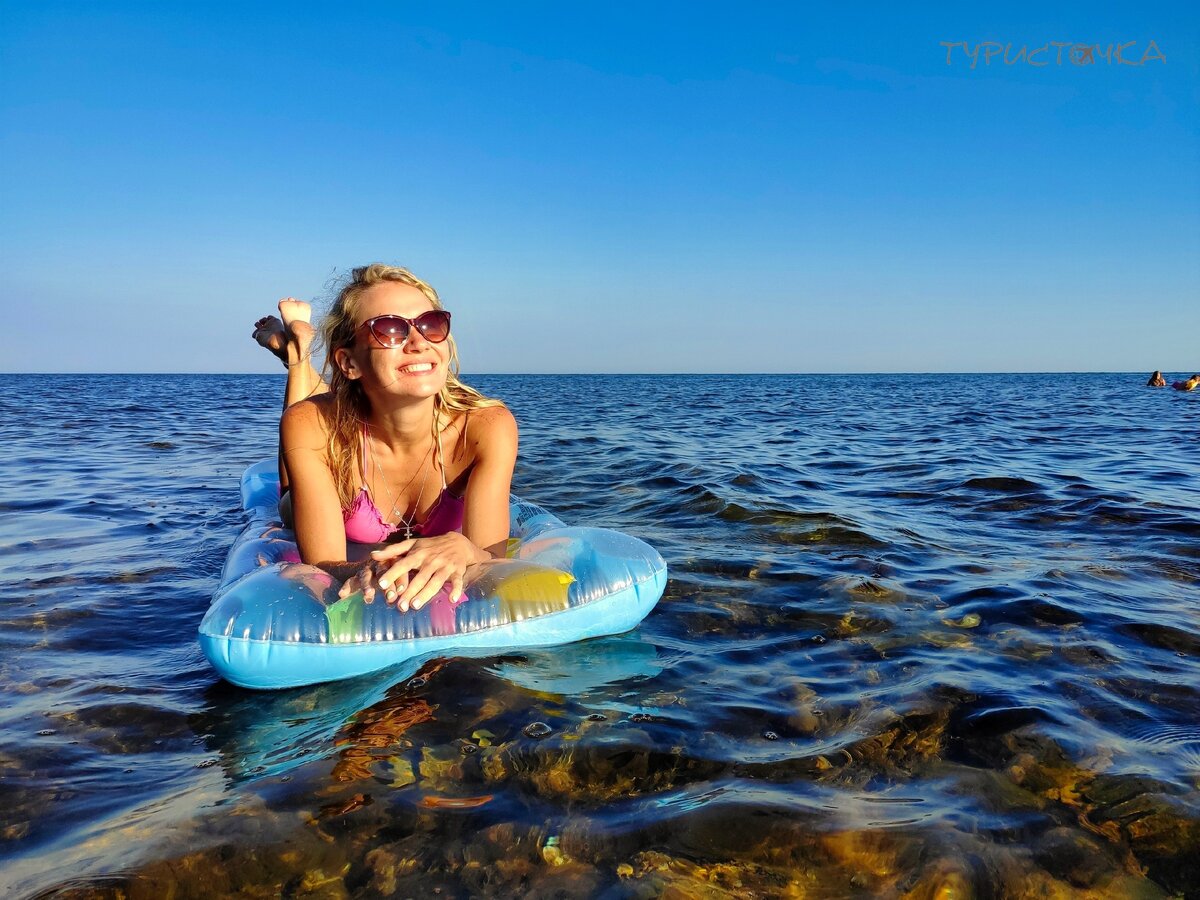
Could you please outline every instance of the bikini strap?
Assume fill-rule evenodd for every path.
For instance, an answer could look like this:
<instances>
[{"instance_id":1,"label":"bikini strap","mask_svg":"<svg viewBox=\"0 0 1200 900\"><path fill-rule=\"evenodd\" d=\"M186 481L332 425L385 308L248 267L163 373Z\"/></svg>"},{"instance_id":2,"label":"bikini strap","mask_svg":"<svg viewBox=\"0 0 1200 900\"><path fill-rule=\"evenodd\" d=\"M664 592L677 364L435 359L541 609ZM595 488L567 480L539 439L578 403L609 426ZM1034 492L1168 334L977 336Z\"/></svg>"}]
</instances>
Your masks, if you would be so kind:
<instances>
[{"instance_id":1,"label":"bikini strap","mask_svg":"<svg viewBox=\"0 0 1200 900\"><path fill-rule=\"evenodd\" d=\"M369 491L367 482L368 476L368 457L369 433L367 424L364 420L363 425L361 441L362 441L362 451L361 472L363 479L362 490Z\"/></svg>"},{"instance_id":2,"label":"bikini strap","mask_svg":"<svg viewBox=\"0 0 1200 900\"><path fill-rule=\"evenodd\" d=\"M441 472L443 487L443 492L447 490L447 486L446 473L442 451L441 430L437 430L436 436L438 456L438 461Z\"/></svg>"}]
</instances>

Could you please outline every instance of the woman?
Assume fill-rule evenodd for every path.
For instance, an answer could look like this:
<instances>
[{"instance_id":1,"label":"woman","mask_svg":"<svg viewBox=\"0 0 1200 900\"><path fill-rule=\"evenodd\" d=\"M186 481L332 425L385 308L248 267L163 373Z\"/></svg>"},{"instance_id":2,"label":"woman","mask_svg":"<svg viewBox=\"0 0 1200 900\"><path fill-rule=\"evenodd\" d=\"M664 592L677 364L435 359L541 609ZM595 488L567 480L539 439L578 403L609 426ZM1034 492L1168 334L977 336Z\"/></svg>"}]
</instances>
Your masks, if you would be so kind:
<instances>
[{"instance_id":1,"label":"woman","mask_svg":"<svg viewBox=\"0 0 1200 900\"><path fill-rule=\"evenodd\" d=\"M1195 374L1185 381L1177 381L1172 383L1173 388L1180 391L1189 392L1196 390L1197 387L1200 387L1200 374Z\"/></svg>"},{"instance_id":2,"label":"woman","mask_svg":"<svg viewBox=\"0 0 1200 900\"><path fill-rule=\"evenodd\" d=\"M1152 373L1147 383L1147 386L1152 387L1164 387L1168 384L1161 372L1157 370Z\"/></svg>"},{"instance_id":3,"label":"woman","mask_svg":"<svg viewBox=\"0 0 1200 900\"><path fill-rule=\"evenodd\" d=\"M313 330L307 321L308 305L289 299L281 302L282 323L272 318L257 322L255 337L288 365L288 386L280 428L281 483L288 490L300 558L344 581L341 597L362 589L367 603L379 592L403 611L418 609L446 589L452 602L461 596L466 568L504 554L509 532L509 494L518 441L517 424L508 409L459 381L457 350L449 331L450 318L433 288L403 268L374 264L353 270L322 325L329 385L323 383L309 361Z\"/></svg>"}]
</instances>

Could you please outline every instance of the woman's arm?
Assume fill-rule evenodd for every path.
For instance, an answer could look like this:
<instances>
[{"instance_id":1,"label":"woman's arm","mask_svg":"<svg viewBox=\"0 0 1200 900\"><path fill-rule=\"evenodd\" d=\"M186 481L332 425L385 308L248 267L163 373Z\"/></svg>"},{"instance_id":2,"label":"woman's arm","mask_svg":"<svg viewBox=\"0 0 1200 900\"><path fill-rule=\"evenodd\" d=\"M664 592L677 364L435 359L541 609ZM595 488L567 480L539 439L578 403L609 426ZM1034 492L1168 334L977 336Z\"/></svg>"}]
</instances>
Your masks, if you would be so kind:
<instances>
[{"instance_id":1,"label":"woman's arm","mask_svg":"<svg viewBox=\"0 0 1200 900\"><path fill-rule=\"evenodd\" d=\"M288 473L294 514L294 528L302 562L320 567L341 580L348 578L362 568L362 564L346 562L347 549L343 516L335 482L328 463L326 429L319 403L306 399L292 405L283 414L280 427L282 456Z\"/></svg>"},{"instance_id":2,"label":"woman's arm","mask_svg":"<svg viewBox=\"0 0 1200 900\"><path fill-rule=\"evenodd\" d=\"M461 594L467 566L505 555L509 530L509 496L518 447L518 429L513 415L505 407L490 407L472 414L469 451L473 458L464 500L464 532L403 541L374 552L370 556L380 563L379 585L386 591L388 602L395 602L401 609L420 608L449 583L452 598Z\"/></svg>"},{"instance_id":3,"label":"woman's arm","mask_svg":"<svg viewBox=\"0 0 1200 900\"><path fill-rule=\"evenodd\" d=\"M466 489L463 532L474 544L494 557L504 557L510 532L509 505L512 478L518 453L518 426L512 414L506 407L490 407L476 412L471 435L475 461Z\"/></svg>"}]
</instances>

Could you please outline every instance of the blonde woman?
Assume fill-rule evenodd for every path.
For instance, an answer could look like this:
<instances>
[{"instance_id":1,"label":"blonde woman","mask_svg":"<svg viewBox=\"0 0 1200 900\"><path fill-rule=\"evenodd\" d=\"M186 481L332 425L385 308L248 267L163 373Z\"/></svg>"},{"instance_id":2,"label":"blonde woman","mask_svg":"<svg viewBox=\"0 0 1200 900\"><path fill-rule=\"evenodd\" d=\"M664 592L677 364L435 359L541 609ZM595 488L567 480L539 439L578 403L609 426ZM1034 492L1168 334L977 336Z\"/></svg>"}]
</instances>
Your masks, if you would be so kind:
<instances>
[{"instance_id":1,"label":"blonde woman","mask_svg":"<svg viewBox=\"0 0 1200 900\"><path fill-rule=\"evenodd\" d=\"M1195 374L1185 381L1179 381L1173 382L1172 387L1177 390L1187 392L1195 391L1200 385L1200 374Z\"/></svg>"},{"instance_id":2,"label":"blonde woman","mask_svg":"<svg viewBox=\"0 0 1200 900\"><path fill-rule=\"evenodd\" d=\"M373 264L353 270L321 325L328 379L325 384L310 363L312 332L307 305L290 299L280 302L282 322L271 317L257 322L254 338L277 354L288 368L288 385L280 428L281 484L287 492L280 511L290 512L302 561L320 567L342 581L342 597L361 589L368 603L379 593L403 611L420 608L443 591L459 599L467 567L504 554L509 530L509 494L518 445L517 423L502 402L486 398L459 380L457 350L450 332L450 317L433 288L404 268Z\"/></svg>"}]
</instances>

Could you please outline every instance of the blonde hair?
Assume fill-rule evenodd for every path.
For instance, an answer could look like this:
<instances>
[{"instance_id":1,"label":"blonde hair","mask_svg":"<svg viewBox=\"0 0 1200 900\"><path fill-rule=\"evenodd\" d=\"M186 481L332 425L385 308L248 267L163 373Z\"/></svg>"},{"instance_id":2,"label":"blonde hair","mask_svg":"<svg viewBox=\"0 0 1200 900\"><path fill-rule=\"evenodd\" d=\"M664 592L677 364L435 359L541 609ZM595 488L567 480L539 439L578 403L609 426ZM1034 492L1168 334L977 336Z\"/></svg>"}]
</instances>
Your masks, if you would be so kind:
<instances>
[{"instance_id":1,"label":"blonde hair","mask_svg":"<svg viewBox=\"0 0 1200 900\"><path fill-rule=\"evenodd\" d=\"M383 282L401 283L419 289L437 310L445 308L434 288L404 268L377 263L353 269L339 290L321 325L321 336L326 351L325 372L333 399L328 448L328 457L343 508L348 509L353 503L357 487L354 476L357 460L361 458L363 425L368 421L369 404L359 381L347 377L335 361L335 350L352 347L359 325L358 314L361 297L370 287ZM455 340L452 335L447 338L449 353L446 382L434 399L432 433L436 440L443 427L443 414L504 405L500 400L488 398L458 379L459 361Z\"/></svg>"}]
</instances>

